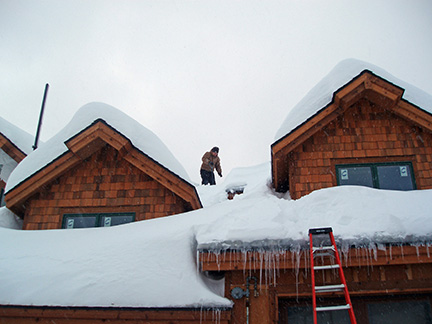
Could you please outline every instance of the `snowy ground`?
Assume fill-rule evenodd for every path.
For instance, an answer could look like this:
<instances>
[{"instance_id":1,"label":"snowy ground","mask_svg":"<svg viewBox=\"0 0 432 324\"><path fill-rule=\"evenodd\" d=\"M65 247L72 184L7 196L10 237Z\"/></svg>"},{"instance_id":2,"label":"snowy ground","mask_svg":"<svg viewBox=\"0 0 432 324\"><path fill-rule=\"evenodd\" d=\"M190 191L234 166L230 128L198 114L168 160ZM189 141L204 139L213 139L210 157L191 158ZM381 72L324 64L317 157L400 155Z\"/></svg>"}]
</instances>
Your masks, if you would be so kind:
<instances>
[{"instance_id":1,"label":"snowy ground","mask_svg":"<svg viewBox=\"0 0 432 324\"><path fill-rule=\"evenodd\" d=\"M197 248L209 248L220 250L234 246L242 248L259 247L265 245L295 248L306 244L308 229L313 227L332 226L338 241L347 244L362 244L395 242L400 243L430 243L432 235L431 209L432 205L432 190L422 190L405 192L381 190L355 186L336 187L316 191L296 201L275 194L268 184L270 177L270 163L254 167L234 169L219 186L198 186L199 192L204 208L193 212L109 228L37 231L23 231L0 227L0 304L25 305L135 307L231 307L231 302L221 296L221 283L211 282L198 273L195 259ZM226 189L243 186L245 192L231 200L226 200ZM0 224L14 224L4 218L14 218L4 207L0 215Z\"/></svg>"}]
</instances>

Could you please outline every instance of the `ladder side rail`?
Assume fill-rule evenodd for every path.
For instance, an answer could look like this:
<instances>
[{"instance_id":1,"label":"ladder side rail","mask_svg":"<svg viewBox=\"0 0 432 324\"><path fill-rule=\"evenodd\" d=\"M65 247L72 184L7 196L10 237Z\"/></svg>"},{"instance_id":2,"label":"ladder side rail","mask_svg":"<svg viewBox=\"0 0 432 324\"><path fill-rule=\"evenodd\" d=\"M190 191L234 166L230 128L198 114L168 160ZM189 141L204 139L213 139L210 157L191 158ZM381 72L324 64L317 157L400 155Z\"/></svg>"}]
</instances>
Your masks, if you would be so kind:
<instances>
[{"instance_id":1,"label":"ladder side rail","mask_svg":"<svg viewBox=\"0 0 432 324\"><path fill-rule=\"evenodd\" d=\"M346 280L344 275L341 261L336 244L333 233L331 231L329 234L332 244L335 248L335 255L337 263L341 266L338 269L339 275L342 283L345 287L344 289L344 293L346 301L350 306L349 313L350 319L352 324L357 324L353 310L352 304L348 290Z\"/></svg>"},{"instance_id":2,"label":"ladder side rail","mask_svg":"<svg viewBox=\"0 0 432 324\"><path fill-rule=\"evenodd\" d=\"M316 298L315 283L314 257L313 244L313 234L309 232L310 246L310 257L311 273L312 293L312 298L313 316L314 324L317 324Z\"/></svg>"}]
</instances>

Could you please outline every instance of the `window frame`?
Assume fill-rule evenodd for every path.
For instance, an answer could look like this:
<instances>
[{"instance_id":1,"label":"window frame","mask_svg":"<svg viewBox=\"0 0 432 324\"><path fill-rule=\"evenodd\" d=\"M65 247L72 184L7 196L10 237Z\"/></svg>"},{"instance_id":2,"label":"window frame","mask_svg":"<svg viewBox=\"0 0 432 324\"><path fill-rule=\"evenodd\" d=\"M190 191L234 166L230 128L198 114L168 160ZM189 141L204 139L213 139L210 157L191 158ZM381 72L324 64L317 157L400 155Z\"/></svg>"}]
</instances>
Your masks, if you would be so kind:
<instances>
[{"instance_id":1,"label":"window frame","mask_svg":"<svg viewBox=\"0 0 432 324\"><path fill-rule=\"evenodd\" d=\"M132 216L132 221L128 223L130 223L135 222L136 217L136 213L134 212L101 212L99 213L67 213L63 214L62 223L62 229L69 229L65 226L67 226L67 221L68 217L95 217L95 226L89 227L82 227L85 228L99 228L116 226L125 224L129 224L127 223L119 224L118 225L106 226L102 226L100 225L102 217L113 216ZM77 229L75 228L70 228L73 229Z\"/></svg>"},{"instance_id":2,"label":"window frame","mask_svg":"<svg viewBox=\"0 0 432 324\"><path fill-rule=\"evenodd\" d=\"M410 177L413 185L413 189L402 190L404 191L415 190L417 189L417 187L414 173L413 164L411 161L396 161L392 162L380 162L358 163L351 163L337 164L335 165L337 185L339 186L343 185L340 180L340 174L339 170L344 168L367 167L371 168L373 188L380 189L380 186L378 174L378 167L385 166L403 166L408 165L410 172ZM388 190L399 190L397 189L385 189ZM356 184L351 184L354 185Z\"/></svg>"}]
</instances>

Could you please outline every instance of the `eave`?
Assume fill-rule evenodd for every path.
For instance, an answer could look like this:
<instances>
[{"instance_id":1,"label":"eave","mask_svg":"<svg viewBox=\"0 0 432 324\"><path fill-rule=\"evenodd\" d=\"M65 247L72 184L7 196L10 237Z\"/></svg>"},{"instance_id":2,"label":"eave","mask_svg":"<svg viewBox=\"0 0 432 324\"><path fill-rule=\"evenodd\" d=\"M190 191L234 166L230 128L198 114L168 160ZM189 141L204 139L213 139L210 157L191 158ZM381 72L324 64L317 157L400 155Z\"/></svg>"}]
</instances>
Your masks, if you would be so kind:
<instances>
[{"instance_id":1,"label":"eave","mask_svg":"<svg viewBox=\"0 0 432 324\"><path fill-rule=\"evenodd\" d=\"M26 157L26 154L22 151L8 138L4 135L5 134L0 133L0 148L14 160L18 163Z\"/></svg>"},{"instance_id":2,"label":"eave","mask_svg":"<svg viewBox=\"0 0 432 324\"><path fill-rule=\"evenodd\" d=\"M226 309L218 307L184 308L160 308L104 307L60 307L38 306L28 306L24 305L20 306L0 305L0 317L4 319L24 321L22 320L27 319L48 320L54 322L54 320L83 321L93 320L112 321L142 321L154 323L169 323L173 322L178 323L195 323L212 324L214 321L212 310L218 310L218 321L222 324L228 324L231 319L231 309ZM211 314L206 314L208 310Z\"/></svg>"},{"instance_id":3,"label":"eave","mask_svg":"<svg viewBox=\"0 0 432 324\"><path fill-rule=\"evenodd\" d=\"M6 201L7 207L19 215L23 213L25 201L30 197L41 190L53 180L80 163L85 159L100 149L105 145L108 144L118 151L120 156L133 165L173 192L188 203L189 203L192 209L198 209L202 207L201 203L198 197L195 187L187 182L141 151L132 145L129 139L100 119L65 142L68 150L52 162L29 177L15 187L6 194Z\"/></svg>"},{"instance_id":4,"label":"eave","mask_svg":"<svg viewBox=\"0 0 432 324\"><path fill-rule=\"evenodd\" d=\"M286 250L268 251L231 251L221 252L203 251L199 253L199 264L201 271L253 271L281 269L304 269L310 267L309 256L309 249L304 249L299 251ZM429 246L388 245L384 248L378 249L372 251L368 248L352 248L345 252L344 255L349 255L348 259L342 258L344 267L368 267L381 266L404 265L424 263L432 263L432 257Z\"/></svg>"}]
</instances>

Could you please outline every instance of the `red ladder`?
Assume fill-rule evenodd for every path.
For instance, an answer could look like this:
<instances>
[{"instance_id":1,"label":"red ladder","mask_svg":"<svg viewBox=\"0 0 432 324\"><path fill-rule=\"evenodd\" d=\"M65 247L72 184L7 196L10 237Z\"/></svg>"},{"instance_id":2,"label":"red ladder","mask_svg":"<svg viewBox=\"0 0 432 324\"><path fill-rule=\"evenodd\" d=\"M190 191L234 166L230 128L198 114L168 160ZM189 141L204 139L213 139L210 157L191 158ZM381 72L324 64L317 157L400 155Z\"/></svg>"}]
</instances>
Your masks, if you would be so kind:
<instances>
[{"instance_id":1,"label":"red ladder","mask_svg":"<svg viewBox=\"0 0 432 324\"><path fill-rule=\"evenodd\" d=\"M356 321L346 282L340 258L331 227L324 228L317 228L309 229L311 270L313 312L314 324L317 324L317 312L331 311L348 310L351 324L356 324ZM327 270L329 269L338 269L338 272L341 283L339 284L316 286L315 281L315 271L322 270ZM332 292L343 292L345 298L346 304L342 305L326 306L317 307L316 295L319 294L331 293ZM323 246L315 247L313 244L313 236L320 235L325 235L325 233L329 235L331 246ZM334 258L336 262L335 264L327 264L316 266L314 264L314 258L318 256Z\"/></svg>"}]
</instances>

